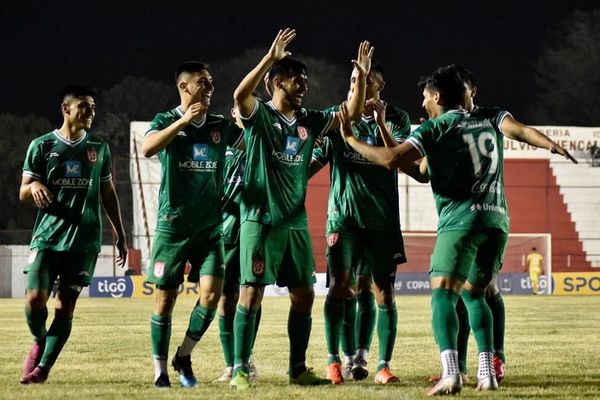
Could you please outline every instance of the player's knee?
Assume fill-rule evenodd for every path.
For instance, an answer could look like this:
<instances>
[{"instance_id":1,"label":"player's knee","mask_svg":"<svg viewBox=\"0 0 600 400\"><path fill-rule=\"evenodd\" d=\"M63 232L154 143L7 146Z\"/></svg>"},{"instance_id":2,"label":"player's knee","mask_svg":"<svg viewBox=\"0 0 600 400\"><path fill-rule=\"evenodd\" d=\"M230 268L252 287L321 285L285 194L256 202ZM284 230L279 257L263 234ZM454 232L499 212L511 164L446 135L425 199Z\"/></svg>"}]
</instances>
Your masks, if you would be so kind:
<instances>
[{"instance_id":1,"label":"player's knee","mask_svg":"<svg viewBox=\"0 0 600 400\"><path fill-rule=\"evenodd\" d=\"M214 290L212 291L201 291L200 301L203 306L214 309L218 305L221 295L220 291L216 291Z\"/></svg>"},{"instance_id":2,"label":"player's knee","mask_svg":"<svg viewBox=\"0 0 600 400\"><path fill-rule=\"evenodd\" d=\"M48 298L48 293L43 291L37 290L28 290L26 296L26 303L28 307L32 310L37 311L42 309L46 307L46 305Z\"/></svg>"}]
</instances>

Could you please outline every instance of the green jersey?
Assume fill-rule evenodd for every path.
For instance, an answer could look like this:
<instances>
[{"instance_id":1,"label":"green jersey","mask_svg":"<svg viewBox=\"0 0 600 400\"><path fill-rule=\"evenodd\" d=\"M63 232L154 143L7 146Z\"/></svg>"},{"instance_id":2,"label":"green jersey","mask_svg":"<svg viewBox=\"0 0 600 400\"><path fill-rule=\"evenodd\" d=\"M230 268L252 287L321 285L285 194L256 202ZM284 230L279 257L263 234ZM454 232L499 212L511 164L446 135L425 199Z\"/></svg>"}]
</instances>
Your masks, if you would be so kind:
<instances>
[{"instance_id":1,"label":"green jersey","mask_svg":"<svg viewBox=\"0 0 600 400\"><path fill-rule=\"evenodd\" d=\"M496 228L508 233L509 225L509 215L504 190L503 163L503 136L499 128L502 121L509 113L495 108L485 108L472 113L455 110L448 111L439 117L426 122L414 131L407 140L428 160L428 170L439 218L438 231L442 231L480 227Z\"/></svg>"},{"instance_id":2,"label":"green jersey","mask_svg":"<svg viewBox=\"0 0 600 400\"><path fill-rule=\"evenodd\" d=\"M323 165L330 163L330 189L328 204L327 233L338 232L342 226L347 226L375 230L399 230L399 205L397 181L397 172L378 166L364 158L347 144L338 133L324 138L322 144L313 150L313 160ZM410 133L410 123L407 112L388 106L386 117L386 123L394 140L399 143L404 142ZM352 126L356 137L370 145L385 146L374 117L362 116L360 121Z\"/></svg>"},{"instance_id":3,"label":"green jersey","mask_svg":"<svg viewBox=\"0 0 600 400\"><path fill-rule=\"evenodd\" d=\"M225 244L236 244L239 240L240 216L241 188L242 190L246 155L245 151L229 147L226 152L223 171L224 177L224 183L222 200L223 204L223 236Z\"/></svg>"},{"instance_id":4,"label":"green jersey","mask_svg":"<svg viewBox=\"0 0 600 400\"><path fill-rule=\"evenodd\" d=\"M187 234L195 233L222 222L221 205L222 174L223 162L227 145L237 146L242 139L241 130L229 120L220 115L206 114L202 120L193 122L178 133L168 145L158 152L162 173L158 199L157 231ZM146 135L151 135L168 127L183 116L183 111L179 107L157 115L152 122Z\"/></svg>"},{"instance_id":5,"label":"green jersey","mask_svg":"<svg viewBox=\"0 0 600 400\"><path fill-rule=\"evenodd\" d=\"M277 226L285 226L297 229L307 229L307 220L304 202L306 193L310 161L315 140L329 130L335 114L334 112L309 110L301 108L291 120L279 112L271 102L265 103L258 101L254 110L248 118L243 119L247 157L241 206L241 214L242 222L247 220Z\"/></svg>"},{"instance_id":6,"label":"green jersey","mask_svg":"<svg viewBox=\"0 0 600 400\"><path fill-rule=\"evenodd\" d=\"M31 249L60 251L99 252L102 240L101 195L101 182L112 180L112 159L107 143L84 132L83 136L75 141L67 140L56 130L33 140L28 148L23 168L23 174L41 182L46 186L53 196L53 202L46 208L38 210L30 245Z\"/></svg>"}]
</instances>

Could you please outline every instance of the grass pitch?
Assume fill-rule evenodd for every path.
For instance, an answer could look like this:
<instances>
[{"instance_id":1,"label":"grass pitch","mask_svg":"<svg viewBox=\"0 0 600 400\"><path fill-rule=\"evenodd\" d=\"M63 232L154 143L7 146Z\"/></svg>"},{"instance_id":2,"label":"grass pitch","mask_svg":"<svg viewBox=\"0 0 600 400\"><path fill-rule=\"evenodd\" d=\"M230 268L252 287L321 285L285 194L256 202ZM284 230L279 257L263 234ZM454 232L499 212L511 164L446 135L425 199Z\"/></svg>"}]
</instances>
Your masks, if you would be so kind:
<instances>
[{"instance_id":1,"label":"grass pitch","mask_svg":"<svg viewBox=\"0 0 600 400\"><path fill-rule=\"evenodd\" d=\"M286 298L266 298L263 304L263 315L254 353L260 376L259 384L247 392L236 392L226 385L209 383L221 373L223 365L216 320L193 353L194 370L201 384L197 389L182 389L176 386L176 374L171 370L172 391L156 391L153 386L153 368L150 354L149 319L152 308L152 301L133 299L81 299L77 308L71 336L51 373L49 380L43 385L23 386L18 383L21 364L31 343L31 338L25 323L22 299L0 299L0 399L61 399L65 398L130 399L231 399L235 398L290 399L403 399L422 398L428 388L427 377L440 369L438 353L431 334L429 296L403 296L397 298L399 314L398 335L392 366L402 380L401 384L383 387L372 382L377 355L377 337L371 350L370 375L366 381L347 383L339 387L302 388L287 385L288 344L286 331L289 302ZM600 399L600 297L506 297L507 321L506 333L507 376L499 391L485 394L477 393L471 384L463 389L462 398L477 398L493 396L497 398ZM320 374L325 375L326 354L323 327L323 298L316 298L312 333L307 360ZM193 301L182 298L175 310L171 343L171 356L184 335ZM471 382L476 378L476 345L471 338L469 353L469 366Z\"/></svg>"}]
</instances>

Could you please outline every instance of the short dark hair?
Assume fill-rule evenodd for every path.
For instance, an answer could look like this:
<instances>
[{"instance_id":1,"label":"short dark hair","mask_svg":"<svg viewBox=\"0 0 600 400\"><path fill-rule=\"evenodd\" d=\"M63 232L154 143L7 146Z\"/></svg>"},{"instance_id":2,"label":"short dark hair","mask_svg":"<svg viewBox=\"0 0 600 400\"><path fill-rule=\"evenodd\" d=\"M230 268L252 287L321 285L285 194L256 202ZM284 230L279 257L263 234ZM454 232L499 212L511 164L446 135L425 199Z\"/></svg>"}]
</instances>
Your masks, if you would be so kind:
<instances>
[{"instance_id":1,"label":"short dark hair","mask_svg":"<svg viewBox=\"0 0 600 400\"><path fill-rule=\"evenodd\" d=\"M61 102L65 101L66 97L78 97L89 96L94 98L98 95L94 88L80 85L70 84L65 86L61 94Z\"/></svg>"},{"instance_id":2,"label":"short dark hair","mask_svg":"<svg viewBox=\"0 0 600 400\"><path fill-rule=\"evenodd\" d=\"M463 80L456 69L452 64L447 66L441 67L428 76L421 77L418 84L421 88L439 92L440 93L446 107L451 107L461 105L463 104L466 90Z\"/></svg>"},{"instance_id":3,"label":"short dark hair","mask_svg":"<svg viewBox=\"0 0 600 400\"><path fill-rule=\"evenodd\" d=\"M382 78L384 74L384 70L383 65L377 62L373 62L370 69L370 73L378 73Z\"/></svg>"},{"instance_id":4,"label":"short dark hair","mask_svg":"<svg viewBox=\"0 0 600 400\"><path fill-rule=\"evenodd\" d=\"M298 60L288 56L284 58L273 63L268 73L268 81L271 82L277 77L284 78L288 78L292 76L304 74L307 75L307 67L305 64Z\"/></svg>"},{"instance_id":5,"label":"short dark hair","mask_svg":"<svg viewBox=\"0 0 600 400\"><path fill-rule=\"evenodd\" d=\"M465 83L471 88L475 87L477 85L474 77L472 71L465 67L461 65L455 64L451 64L447 67L454 69L458 74L463 81Z\"/></svg>"},{"instance_id":6,"label":"short dark hair","mask_svg":"<svg viewBox=\"0 0 600 400\"><path fill-rule=\"evenodd\" d=\"M176 82L178 82L182 73L191 73L200 72L203 70L208 70L209 65L203 62L197 61L187 61L178 66L176 70L175 77Z\"/></svg>"}]
</instances>

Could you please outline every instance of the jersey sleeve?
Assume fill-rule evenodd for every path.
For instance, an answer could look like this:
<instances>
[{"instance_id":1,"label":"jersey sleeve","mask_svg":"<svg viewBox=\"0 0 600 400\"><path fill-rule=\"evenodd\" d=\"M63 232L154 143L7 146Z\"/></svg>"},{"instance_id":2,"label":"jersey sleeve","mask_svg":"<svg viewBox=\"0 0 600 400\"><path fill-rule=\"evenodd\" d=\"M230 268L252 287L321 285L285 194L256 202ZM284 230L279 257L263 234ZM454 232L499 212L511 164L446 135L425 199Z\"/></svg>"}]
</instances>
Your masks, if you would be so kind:
<instances>
[{"instance_id":1,"label":"jersey sleeve","mask_svg":"<svg viewBox=\"0 0 600 400\"><path fill-rule=\"evenodd\" d=\"M505 110L501 110L499 109L495 117L493 122L495 127L499 133L503 134L501 127L503 121L507 116L511 116L512 117L511 113Z\"/></svg>"},{"instance_id":2,"label":"jersey sleeve","mask_svg":"<svg viewBox=\"0 0 600 400\"><path fill-rule=\"evenodd\" d=\"M330 157L331 151L331 140L328 136L324 136L321 141L316 144L313 150L312 157L312 161L316 162L322 166L325 166L328 162Z\"/></svg>"},{"instance_id":3,"label":"jersey sleeve","mask_svg":"<svg viewBox=\"0 0 600 400\"><path fill-rule=\"evenodd\" d=\"M406 140L408 142L415 147L422 157L425 157L427 154L428 143L431 140L433 131L433 124L431 120L428 120L416 129L410 134Z\"/></svg>"},{"instance_id":4,"label":"jersey sleeve","mask_svg":"<svg viewBox=\"0 0 600 400\"><path fill-rule=\"evenodd\" d=\"M390 126L391 135L397 143L401 143L405 141L409 136L411 132L411 127L409 117L407 112L401 110L397 110L397 113L394 114L390 120Z\"/></svg>"},{"instance_id":5,"label":"jersey sleeve","mask_svg":"<svg viewBox=\"0 0 600 400\"><path fill-rule=\"evenodd\" d=\"M109 146L106 144L104 144L105 148L104 155L102 162L101 170L100 172L101 182L106 182L111 181L112 177L112 157Z\"/></svg>"},{"instance_id":6,"label":"jersey sleeve","mask_svg":"<svg viewBox=\"0 0 600 400\"><path fill-rule=\"evenodd\" d=\"M165 118L164 118L163 114L159 113L154 118L151 122L149 127L146 133L145 132L145 136L148 136L152 134L162 130L168 127L171 123Z\"/></svg>"},{"instance_id":7,"label":"jersey sleeve","mask_svg":"<svg viewBox=\"0 0 600 400\"><path fill-rule=\"evenodd\" d=\"M234 148L238 149L243 142L243 130L241 129L234 123L232 121L226 120L227 134L227 145Z\"/></svg>"},{"instance_id":8,"label":"jersey sleeve","mask_svg":"<svg viewBox=\"0 0 600 400\"><path fill-rule=\"evenodd\" d=\"M35 141L32 141L29 146L26 155L23 167L22 175L30 177L36 180L44 182L45 180L45 170L44 157L42 153L41 147L39 143Z\"/></svg>"},{"instance_id":9,"label":"jersey sleeve","mask_svg":"<svg viewBox=\"0 0 600 400\"><path fill-rule=\"evenodd\" d=\"M256 100L256 103L254 108L251 112L247 117L244 117L240 115L240 119L244 127L245 128L249 128L254 125L256 118L257 120L257 115L259 114L259 110L263 109L267 106L264 103L259 100Z\"/></svg>"}]
</instances>

